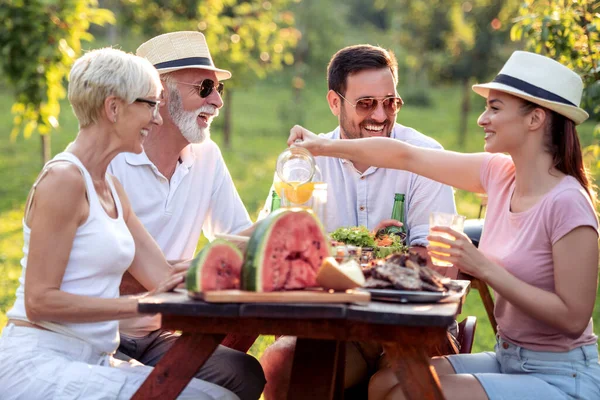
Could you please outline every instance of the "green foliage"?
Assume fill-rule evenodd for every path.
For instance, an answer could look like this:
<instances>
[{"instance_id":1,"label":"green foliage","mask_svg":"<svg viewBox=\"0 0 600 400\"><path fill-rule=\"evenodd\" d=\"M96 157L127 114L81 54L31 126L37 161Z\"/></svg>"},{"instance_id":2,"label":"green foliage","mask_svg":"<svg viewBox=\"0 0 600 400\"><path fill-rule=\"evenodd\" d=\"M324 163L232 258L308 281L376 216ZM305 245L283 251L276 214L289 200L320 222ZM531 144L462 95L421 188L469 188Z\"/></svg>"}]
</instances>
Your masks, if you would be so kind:
<instances>
[{"instance_id":1,"label":"green foliage","mask_svg":"<svg viewBox=\"0 0 600 400\"><path fill-rule=\"evenodd\" d=\"M123 23L147 37L178 30L187 30L200 31L204 33L215 64L232 72L235 78L227 86L234 87L247 87L257 78L264 78L268 72L279 69L284 65L290 65L295 61L292 51L301 36L294 26L294 15L288 9L289 0L175 0L171 1L157 0L142 1L136 0L122 0L121 18Z\"/></svg>"},{"instance_id":2,"label":"green foliage","mask_svg":"<svg viewBox=\"0 0 600 400\"><path fill-rule=\"evenodd\" d=\"M581 76L584 84L584 91L581 104L591 115L596 122L595 135L597 139L600 135L600 2L584 0L563 0L541 1L527 0L522 3L517 20L511 30L511 40L523 40L527 50L548 56L571 68ZM596 139L596 143L584 148L584 154L593 175L597 177L600 172L600 147Z\"/></svg>"},{"instance_id":3,"label":"green foliage","mask_svg":"<svg viewBox=\"0 0 600 400\"><path fill-rule=\"evenodd\" d=\"M363 247L375 247L375 242L373 237L368 229L364 226L360 226L356 227L342 227L335 230L331 232L330 237L334 240L345 243L345 244Z\"/></svg>"},{"instance_id":4,"label":"green foliage","mask_svg":"<svg viewBox=\"0 0 600 400\"><path fill-rule=\"evenodd\" d=\"M408 0L400 3L390 0L379 0L377 4L395 16L392 26L397 27L397 40L399 45L408 51L403 61L407 67L428 74L431 81L466 79L474 77L480 80L485 78L499 66L498 48L509 39L501 20L516 9L515 0L482 0L474 1L452 0L433 0L426 2L418 0Z\"/></svg>"},{"instance_id":5,"label":"green foliage","mask_svg":"<svg viewBox=\"0 0 600 400\"><path fill-rule=\"evenodd\" d=\"M81 53L81 40L89 40L93 37L87 32L91 23L97 24L114 23L114 16L110 11L97 8L97 0L9 0L0 7L0 69L15 92L16 100L12 107L14 118L11 136L14 140L22 128L24 136L28 137L36 130L41 134L49 134L53 128L57 128L60 109L59 100L64 98L66 93L63 83L74 60Z\"/></svg>"},{"instance_id":6,"label":"green foliage","mask_svg":"<svg viewBox=\"0 0 600 400\"><path fill-rule=\"evenodd\" d=\"M516 20L511 30L511 40L524 40L527 50L548 56L569 67L581 75L586 88L582 102L582 106L597 116L597 120L600 121L600 3L596 1L580 0L563 0L543 1L525 0L519 11L519 16Z\"/></svg>"}]
</instances>

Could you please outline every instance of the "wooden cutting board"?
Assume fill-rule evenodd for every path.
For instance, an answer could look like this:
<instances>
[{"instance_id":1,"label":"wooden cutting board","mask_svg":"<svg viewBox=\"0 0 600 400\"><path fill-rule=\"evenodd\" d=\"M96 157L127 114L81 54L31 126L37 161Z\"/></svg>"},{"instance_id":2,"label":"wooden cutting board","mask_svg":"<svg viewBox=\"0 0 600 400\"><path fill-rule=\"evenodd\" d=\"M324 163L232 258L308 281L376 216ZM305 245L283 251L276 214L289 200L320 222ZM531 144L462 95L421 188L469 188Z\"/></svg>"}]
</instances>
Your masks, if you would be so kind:
<instances>
[{"instance_id":1,"label":"wooden cutting board","mask_svg":"<svg viewBox=\"0 0 600 400\"><path fill-rule=\"evenodd\" d=\"M253 292L238 290L230 290L210 291L203 293L190 293L191 297L214 303L362 303L369 302L371 297L369 292L354 289L343 292L329 292L322 289L316 289L314 290L299 290L268 292Z\"/></svg>"}]
</instances>

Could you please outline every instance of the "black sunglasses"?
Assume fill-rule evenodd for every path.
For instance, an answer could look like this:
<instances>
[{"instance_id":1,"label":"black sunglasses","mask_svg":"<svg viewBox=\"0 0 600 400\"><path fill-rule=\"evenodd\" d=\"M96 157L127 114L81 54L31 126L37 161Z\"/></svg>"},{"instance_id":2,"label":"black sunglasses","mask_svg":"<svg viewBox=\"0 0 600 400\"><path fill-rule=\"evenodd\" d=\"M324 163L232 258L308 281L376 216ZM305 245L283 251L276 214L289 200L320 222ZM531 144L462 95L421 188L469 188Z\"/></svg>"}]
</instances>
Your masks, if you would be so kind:
<instances>
[{"instance_id":1,"label":"black sunglasses","mask_svg":"<svg viewBox=\"0 0 600 400\"><path fill-rule=\"evenodd\" d=\"M336 92L340 97L355 108L356 112L360 117L364 117L369 115L377 108L379 101L382 102L385 113L389 115L396 115L400 110L403 105L403 100L399 97L391 96L382 98L381 100L372 97L364 98L359 99L355 104L351 102L338 92Z\"/></svg>"},{"instance_id":2,"label":"black sunglasses","mask_svg":"<svg viewBox=\"0 0 600 400\"><path fill-rule=\"evenodd\" d=\"M201 98L205 98L209 96L215 88L215 82L210 79L205 79L199 84L194 84L182 82L175 82L177 83L195 87L198 91L198 93ZM217 85L216 90L219 95L222 95L223 93L224 86L222 82Z\"/></svg>"}]
</instances>

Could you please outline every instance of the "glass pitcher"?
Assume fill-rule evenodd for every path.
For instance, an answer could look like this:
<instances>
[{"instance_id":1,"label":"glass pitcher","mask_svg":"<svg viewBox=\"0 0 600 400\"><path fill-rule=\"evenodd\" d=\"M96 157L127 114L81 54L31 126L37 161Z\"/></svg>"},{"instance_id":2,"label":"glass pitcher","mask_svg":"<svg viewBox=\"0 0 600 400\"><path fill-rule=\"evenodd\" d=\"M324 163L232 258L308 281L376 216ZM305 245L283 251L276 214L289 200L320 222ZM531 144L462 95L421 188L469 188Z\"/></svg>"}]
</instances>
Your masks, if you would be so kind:
<instances>
[{"instance_id":1,"label":"glass pitcher","mask_svg":"<svg viewBox=\"0 0 600 400\"><path fill-rule=\"evenodd\" d=\"M281 205L287 207L293 207L298 206L311 207L311 202L316 183L321 183L322 179L320 171L313 156L306 149L292 146L281 153L277 160L276 172L274 186L281 199Z\"/></svg>"}]
</instances>

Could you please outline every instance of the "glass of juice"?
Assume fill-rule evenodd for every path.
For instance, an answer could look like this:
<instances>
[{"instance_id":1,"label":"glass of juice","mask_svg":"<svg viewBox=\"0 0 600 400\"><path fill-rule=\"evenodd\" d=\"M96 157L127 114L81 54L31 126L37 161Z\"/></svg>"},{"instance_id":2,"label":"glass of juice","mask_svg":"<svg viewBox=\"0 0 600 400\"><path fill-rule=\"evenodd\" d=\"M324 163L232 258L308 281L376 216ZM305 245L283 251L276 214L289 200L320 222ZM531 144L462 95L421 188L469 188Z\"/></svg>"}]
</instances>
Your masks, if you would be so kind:
<instances>
[{"instance_id":1,"label":"glass of juice","mask_svg":"<svg viewBox=\"0 0 600 400\"><path fill-rule=\"evenodd\" d=\"M465 217L460 215L441 212L431 212L429 220L430 231L430 235L435 235L444 237L451 240L456 240L452 235L442 232L436 231L432 231L433 227L440 226L449 227L454 230L463 233ZM440 260L434 257L434 252L430 253L433 265L445 267L451 267L453 264L449 262ZM430 244L441 247L450 248L446 245L441 243L431 241ZM439 252L438 254L448 255L448 254Z\"/></svg>"}]
</instances>

